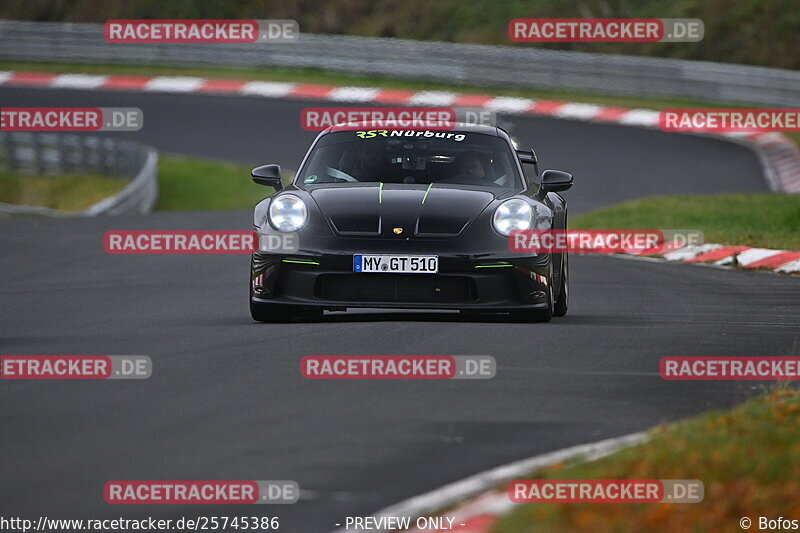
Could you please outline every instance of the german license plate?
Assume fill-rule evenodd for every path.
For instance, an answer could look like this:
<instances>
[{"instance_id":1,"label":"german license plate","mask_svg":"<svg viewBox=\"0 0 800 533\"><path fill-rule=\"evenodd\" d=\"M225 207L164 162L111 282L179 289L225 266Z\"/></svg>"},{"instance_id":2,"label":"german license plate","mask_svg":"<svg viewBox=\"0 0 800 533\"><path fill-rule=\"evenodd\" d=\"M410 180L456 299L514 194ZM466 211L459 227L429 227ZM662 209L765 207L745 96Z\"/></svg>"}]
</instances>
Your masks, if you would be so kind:
<instances>
[{"instance_id":1,"label":"german license plate","mask_svg":"<svg viewBox=\"0 0 800 533\"><path fill-rule=\"evenodd\" d=\"M369 255L355 254L353 260L353 271L364 273L412 273L433 274L438 273L438 256L398 255Z\"/></svg>"}]
</instances>

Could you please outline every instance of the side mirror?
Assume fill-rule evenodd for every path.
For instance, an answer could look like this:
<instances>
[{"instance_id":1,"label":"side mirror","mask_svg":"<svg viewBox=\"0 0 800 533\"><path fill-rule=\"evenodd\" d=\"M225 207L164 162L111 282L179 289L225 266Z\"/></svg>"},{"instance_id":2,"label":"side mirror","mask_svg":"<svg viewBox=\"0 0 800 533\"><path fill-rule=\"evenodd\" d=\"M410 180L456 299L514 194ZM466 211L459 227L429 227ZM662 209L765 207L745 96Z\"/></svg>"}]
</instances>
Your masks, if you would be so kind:
<instances>
[{"instance_id":1,"label":"side mirror","mask_svg":"<svg viewBox=\"0 0 800 533\"><path fill-rule=\"evenodd\" d=\"M281 179L281 170L279 165L275 164L271 164L267 165L263 165L255 168L251 171L251 175L254 182L261 185L270 186L274 188L276 192L281 190L284 188Z\"/></svg>"},{"instance_id":2,"label":"side mirror","mask_svg":"<svg viewBox=\"0 0 800 533\"><path fill-rule=\"evenodd\" d=\"M542 174L539 192L543 195L549 192L556 192L568 190L573 186L573 178L572 174L563 171L555 170L545 170Z\"/></svg>"},{"instance_id":3,"label":"side mirror","mask_svg":"<svg viewBox=\"0 0 800 533\"><path fill-rule=\"evenodd\" d=\"M518 158L522 164L529 164L533 165L536 176L539 176L538 163L538 159L535 151L531 148L530 152L522 150L515 150Z\"/></svg>"}]
</instances>

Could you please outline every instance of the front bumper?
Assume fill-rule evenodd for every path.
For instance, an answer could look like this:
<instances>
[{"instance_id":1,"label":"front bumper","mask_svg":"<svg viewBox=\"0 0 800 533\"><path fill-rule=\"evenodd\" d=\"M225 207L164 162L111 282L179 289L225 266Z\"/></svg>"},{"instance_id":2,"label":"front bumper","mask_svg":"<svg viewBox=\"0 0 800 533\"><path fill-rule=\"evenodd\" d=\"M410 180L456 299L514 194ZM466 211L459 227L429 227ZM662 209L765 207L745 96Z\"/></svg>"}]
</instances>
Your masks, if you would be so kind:
<instances>
[{"instance_id":1,"label":"front bumper","mask_svg":"<svg viewBox=\"0 0 800 533\"><path fill-rule=\"evenodd\" d=\"M251 268L251 300L256 303L268 303L309 308L338 309L357 307L391 308L450 309L485 311L508 311L546 308L552 269L550 254L486 259L464 254L439 254L439 274L425 274L354 273L352 254L286 255L253 253Z\"/></svg>"}]
</instances>

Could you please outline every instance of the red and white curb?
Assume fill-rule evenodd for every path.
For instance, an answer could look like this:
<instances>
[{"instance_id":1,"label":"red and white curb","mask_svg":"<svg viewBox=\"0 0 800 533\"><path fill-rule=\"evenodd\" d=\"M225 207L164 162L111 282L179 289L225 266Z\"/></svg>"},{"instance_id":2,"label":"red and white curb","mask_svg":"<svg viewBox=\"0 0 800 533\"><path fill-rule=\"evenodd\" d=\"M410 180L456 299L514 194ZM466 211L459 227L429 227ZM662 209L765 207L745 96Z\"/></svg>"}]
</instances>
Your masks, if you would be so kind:
<instances>
[{"instance_id":1,"label":"red and white curb","mask_svg":"<svg viewBox=\"0 0 800 533\"><path fill-rule=\"evenodd\" d=\"M365 87L335 86L297 83L166 76L152 77L117 75L64 74L41 72L1 71L0 85L73 89L119 90L174 93L188 93L249 96L277 98L324 100L341 103L372 103L377 104L452 107L480 107L501 113L543 115L576 120L612 123L658 129L659 111L602 106L590 104L479 94L465 94L442 91L414 91ZM789 139L781 133L722 133L715 136L750 146L758 155L772 190L800 194L800 149Z\"/></svg>"},{"instance_id":2,"label":"red and white curb","mask_svg":"<svg viewBox=\"0 0 800 533\"><path fill-rule=\"evenodd\" d=\"M483 472L424 494L409 499L379 511L373 515L377 519L384 517L410 517L412 521L419 517L433 515L447 509L446 517L453 519L454 530L463 533L486 533L500 517L508 513L516 504L509 499L506 492L497 490L499 486L522 476L530 475L545 468L560 463L580 459L586 462L597 460L622 449L638 445L647 441L648 435L645 431L624 436L572 447L518 461ZM414 528L407 531L415 533L432 533L439 530L422 530ZM346 533L343 528L334 533ZM394 530L379 530L387 533Z\"/></svg>"},{"instance_id":3,"label":"red and white curb","mask_svg":"<svg viewBox=\"0 0 800 533\"><path fill-rule=\"evenodd\" d=\"M678 262L737 267L745 269L766 269L785 274L800 273L800 252L749 247L745 246L735 246L716 244L704 244L687 246L670 250L662 250L657 253L632 253L631 255L643 256L658 255L671 262Z\"/></svg>"}]
</instances>

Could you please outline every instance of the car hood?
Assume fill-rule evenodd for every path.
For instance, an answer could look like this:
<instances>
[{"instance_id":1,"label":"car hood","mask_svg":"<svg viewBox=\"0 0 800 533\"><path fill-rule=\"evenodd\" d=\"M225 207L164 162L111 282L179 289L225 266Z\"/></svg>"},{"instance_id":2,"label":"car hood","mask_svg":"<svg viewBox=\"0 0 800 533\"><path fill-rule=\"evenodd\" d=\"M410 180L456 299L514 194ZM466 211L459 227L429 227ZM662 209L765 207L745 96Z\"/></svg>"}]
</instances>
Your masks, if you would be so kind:
<instances>
[{"instance_id":1,"label":"car hood","mask_svg":"<svg viewBox=\"0 0 800 533\"><path fill-rule=\"evenodd\" d=\"M323 187L309 191L322 212L339 236L370 236L392 238L421 238L430 237L439 238L456 237L462 234L470 223L495 199L495 195L489 191L435 186L429 187L422 185L388 185L371 184L367 185Z\"/></svg>"}]
</instances>

